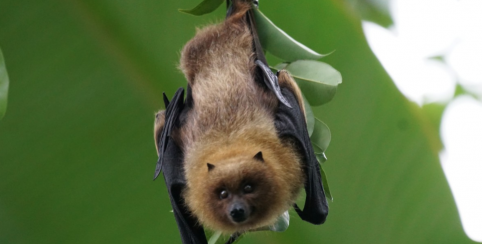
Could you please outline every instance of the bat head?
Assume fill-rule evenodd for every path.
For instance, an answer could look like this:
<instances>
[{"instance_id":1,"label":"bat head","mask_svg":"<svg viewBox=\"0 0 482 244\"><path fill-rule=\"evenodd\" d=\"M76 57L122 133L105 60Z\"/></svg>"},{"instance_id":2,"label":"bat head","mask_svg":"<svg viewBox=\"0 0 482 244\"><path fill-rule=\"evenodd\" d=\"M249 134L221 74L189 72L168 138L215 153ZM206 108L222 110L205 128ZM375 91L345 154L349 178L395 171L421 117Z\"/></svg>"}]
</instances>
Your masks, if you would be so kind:
<instances>
[{"instance_id":1,"label":"bat head","mask_svg":"<svg viewBox=\"0 0 482 244\"><path fill-rule=\"evenodd\" d=\"M280 208L286 209L286 200L283 194L277 194L280 184L274 175L268 158L264 157L262 152L242 156L238 156L221 161L204 164L204 174L202 183L191 186L187 198L187 202L193 212L198 218L202 224L212 229L219 230L229 233L249 230L269 225L274 221L279 214Z\"/></svg>"}]
</instances>

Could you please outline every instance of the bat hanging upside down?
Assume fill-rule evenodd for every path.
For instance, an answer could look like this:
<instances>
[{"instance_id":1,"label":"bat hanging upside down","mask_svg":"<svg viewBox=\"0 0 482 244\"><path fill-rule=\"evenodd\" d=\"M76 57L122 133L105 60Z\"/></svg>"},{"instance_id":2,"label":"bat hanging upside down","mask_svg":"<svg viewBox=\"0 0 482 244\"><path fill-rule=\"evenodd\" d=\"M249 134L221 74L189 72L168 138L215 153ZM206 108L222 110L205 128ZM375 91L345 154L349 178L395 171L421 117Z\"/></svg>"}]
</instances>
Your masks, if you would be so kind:
<instances>
[{"instance_id":1,"label":"bat hanging upside down","mask_svg":"<svg viewBox=\"0 0 482 244\"><path fill-rule=\"evenodd\" d=\"M319 165L313 151L306 127L303 100L298 86L286 71L281 70L275 76L268 67L256 32L251 1L235 0L230 6L226 20L222 23L206 27L198 31L194 38L186 44L182 52L180 66L188 81L187 95L184 101L184 91L181 87L170 102L164 95L166 109L157 113L154 132L156 147L159 157L155 177L162 171L167 185L173 209L183 243L207 243L203 227L229 234L239 235L245 232L272 225L284 212L293 207L302 219L314 224L322 224L329 212L321 180ZM302 211L294 202L304 186L306 193L306 202Z\"/></svg>"}]
</instances>

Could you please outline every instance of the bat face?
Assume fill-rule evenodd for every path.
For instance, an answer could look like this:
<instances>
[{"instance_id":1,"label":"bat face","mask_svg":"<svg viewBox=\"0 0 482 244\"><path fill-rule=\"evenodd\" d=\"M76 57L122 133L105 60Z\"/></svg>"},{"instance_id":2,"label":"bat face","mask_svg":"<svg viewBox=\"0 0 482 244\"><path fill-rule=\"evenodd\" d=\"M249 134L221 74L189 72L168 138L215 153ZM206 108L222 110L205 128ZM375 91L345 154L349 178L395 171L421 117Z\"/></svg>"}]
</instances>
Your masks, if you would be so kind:
<instances>
[{"instance_id":1,"label":"bat face","mask_svg":"<svg viewBox=\"0 0 482 244\"><path fill-rule=\"evenodd\" d=\"M217 186L212 193L210 201L214 201L212 211L217 212L221 209L220 218L223 222L228 222L227 224L236 226L251 222L261 217L265 203L269 200L269 194L273 188L273 184L267 176L266 170L252 165L260 162L246 162L245 165L239 165L234 169L226 169L225 172L221 172L217 175L213 175L214 180L213 185ZM251 168L249 173L243 173L243 168ZM253 167L261 169L252 172ZM220 174L224 174L224 177L219 177ZM217 170L221 171L222 166ZM213 168L213 174L215 173Z\"/></svg>"},{"instance_id":2,"label":"bat face","mask_svg":"<svg viewBox=\"0 0 482 244\"><path fill-rule=\"evenodd\" d=\"M259 152L257 156L245 159L239 157L221 162L211 164L207 163L205 167L206 172L203 183L205 187L195 187L195 189L191 189L192 195L200 201L193 204L191 207L194 213L199 216L203 224L214 229L229 232L251 229L271 224L272 210L269 206L276 205L282 205L277 202L283 201L274 193L278 185L269 168Z\"/></svg>"}]
</instances>

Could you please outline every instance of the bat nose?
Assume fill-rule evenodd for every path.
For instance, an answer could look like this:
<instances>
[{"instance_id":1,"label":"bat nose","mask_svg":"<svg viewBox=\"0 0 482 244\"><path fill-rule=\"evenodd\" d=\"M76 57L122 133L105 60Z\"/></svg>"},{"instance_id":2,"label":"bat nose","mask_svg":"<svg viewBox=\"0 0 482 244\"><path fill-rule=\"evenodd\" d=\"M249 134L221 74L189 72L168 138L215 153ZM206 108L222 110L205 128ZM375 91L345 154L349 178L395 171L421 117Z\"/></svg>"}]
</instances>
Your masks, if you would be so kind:
<instances>
[{"instance_id":1,"label":"bat nose","mask_svg":"<svg viewBox=\"0 0 482 244\"><path fill-rule=\"evenodd\" d=\"M245 210L243 206L237 204L235 205L234 205L230 213L231 219L232 217L233 221L239 223L244 221L247 219L247 215Z\"/></svg>"}]
</instances>

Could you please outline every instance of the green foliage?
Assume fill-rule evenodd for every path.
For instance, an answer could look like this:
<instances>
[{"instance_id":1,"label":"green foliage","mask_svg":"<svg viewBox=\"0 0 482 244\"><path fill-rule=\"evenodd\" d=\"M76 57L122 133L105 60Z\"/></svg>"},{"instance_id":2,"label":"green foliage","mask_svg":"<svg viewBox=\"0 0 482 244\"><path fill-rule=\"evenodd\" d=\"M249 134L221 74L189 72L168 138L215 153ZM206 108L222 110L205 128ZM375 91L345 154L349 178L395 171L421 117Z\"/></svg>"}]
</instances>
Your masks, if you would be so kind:
<instances>
[{"instance_id":1,"label":"green foliage","mask_svg":"<svg viewBox=\"0 0 482 244\"><path fill-rule=\"evenodd\" d=\"M276 232L283 232L287 230L289 226L290 220L290 216L288 210L281 215L273 226L269 226L269 230Z\"/></svg>"},{"instance_id":2,"label":"green foliage","mask_svg":"<svg viewBox=\"0 0 482 244\"><path fill-rule=\"evenodd\" d=\"M202 2L194 8L189 10L179 9L180 12L182 12L198 16L213 12L215 10L224 2L226 1L224 0L205 0Z\"/></svg>"},{"instance_id":3,"label":"green foliage","mask_svg":"<svg viewBox=\"0 0 482 244\"><path fill-rule=\"evenodd\" d=\"M208 242L208 244L216 244L216 243L221 236L222 233L220 231L216 231L218 232L213 233L209 239Z\"/></svg>"},{"instance_id":4,"label":"green foliage","mask_svg":"<svg viewBox=\"0 0 482 244\"><path fill-rule=\"evenodd\" d=\"M9 77L16 82L9 89L8 115L0 123L0 243L181 243L163 180L151 182L157 157L152 140L153 113L162 107L162 90L172 97L178 86L185 86L185 79L176 67L179 57L178 51L194 34L194 26L201 26L225 18L225 9L219 8L210 15L190 19L176 12L180 1L144 0L140 1L90 0L58 1L54 0L0 1L0 42L8 63ZM329 146L329 162L322 166L330 178L330 187L336 195L336 200L330 203L330 212L325 224L320 226L311 225L292 215L290 228L284 233L249 233L239 242L245 244L278 243L355 243L359 244L388 243L394 244L415 243L459 244L472 243L463 232L454 201L432 144L434 137L438 135L422 109L406 100L396 88L367 45L357 17L349 7L337 0L317 1L307 0L261 1L263 12L288 33L315 50L338 50L322 60L343 73L343 83L334 99L326 105L312 108L315 116L328 124L333 137ZM200 0L185 0L186 6L195 6ZM269 63L276 64L281 60L268 56Z\"/></svg>"},{"instance_id":5,"label":"green foliage","mask_svg":"<svg viewBox=\"0 0 482 244\"><path fill-rule=\"evenodd\" d=\"M255 18L257 26L259 36L261 44L265 50L278 57L286 62L293 62L293 61L306 59L311 60L315 60L319 59L325 55L319 54L302 44L295 40L278 27L262 13L259 9L255 8Z\"/></svg>"},{"instance_id":6,"label":"green foliage","mask_svg":"<svg viewBox=\"0 0 482 244\"><path fill-rule=\"evenodd\" d=\"M384 27L388 27L392 25L393 21L389 11L389 7L390 1L382 0L344 0L349 3L353 6L354 10L358 12L361 18L369 21L374 22Z\"/></svg>"},{"instance_id":7,"label":"green foliage","mask_svg":"<svg viewBox=\"0 0 482 244\"><path fill-rule=\"evenodd\" d=\"M8 92L9 80L6 68L5 61L2 52L0 48L0 120L2 119L6 112L7 104Z\"/></svg>"},{"instance_id":8,"label":"green foliage","mask_svg":"<svg viewBox=\"0 0 482 244\"><path fill-rule=\"evenodd\" d=\"M315 124L313 133L310 139L313 145L313 147L317 156L324 154L326 151L328 147L331 140L331 133L327 125L317 118L315 118Z\"/></svg>"},{"instance_id":9,"label":"green foliage","mask_svg":"<svg viewBox=\"0 0 482 244\"><path fill-rule=\"evenodd\" d=\"M320 120L315 118L310 105L316 106L324 104L332 100L336 92L337 86L341 83L342 79L341 74L329 65L315 60L325 56L319 54L295 40L278 27L262 13L259 9L255 8L255 17L259 38L264 50L267 51L286 62L278 64L273 68L278 70L285 69L293 76L302 91L305 106L307 121L307 126L315 152L320 163L324 163L327 159L324 153L331 139L331 135L328 127ZM326 193L328 199L333 200L325 173L322 167L320 167L323 179L323 183Z\"/></svg>"},{"instance_id":10,"label":"green foliage","mask_svg":"<svg viewBox=\"0 0 482 244\"><path fill-rule=\"evenodd\" d=\"M328 199L332 201L333 201L333 197L328 183L328 179L324 170L323 167L320 167L322 179L323 187L325 191L326 197Z\"/></svg>"},{"instance_id":11,"label":"green foliage","mask_svg":"<svg viewBox=\"0 0 482 244\"><path fill-rule=\"evenodd\" d=\"M342 81L342 77L340 73L331 66L323 62L308 60L299 60L289 64L285 67L297 82L300 88L310 104L314 106L318 106L326 103L332 100L336 92L338 86Z\"/></svg>"},{"instance_id":12,"label":"green foliage","mask_svg":"<svg viewBox=\"0 0 482 244\"><path fill-rule=\"evenodd\" d=\"M315 119L313 111L306 98L303 94L303 101L305 105L305 111L307 123L307 128L309 136L311 137L313 133L315 125Z\"/></svg>"}]
</instances>

